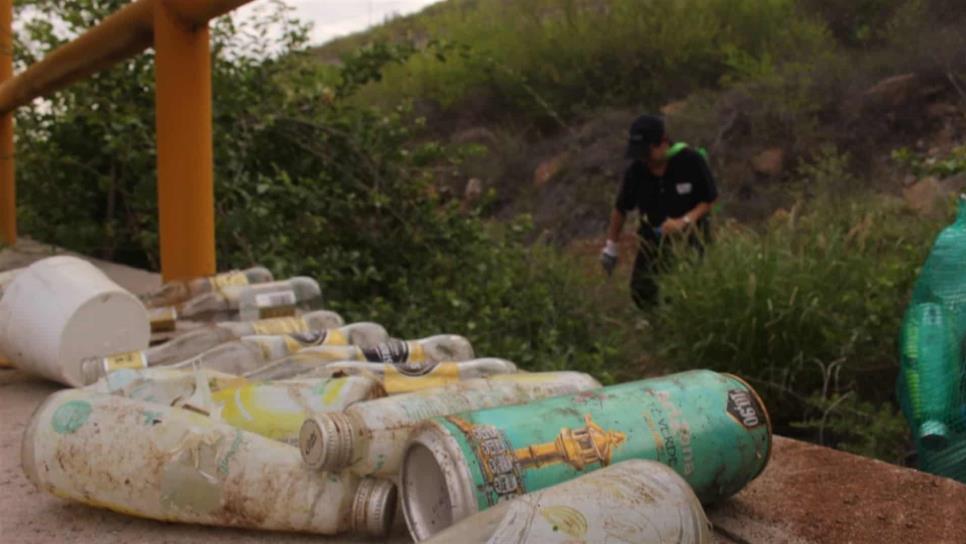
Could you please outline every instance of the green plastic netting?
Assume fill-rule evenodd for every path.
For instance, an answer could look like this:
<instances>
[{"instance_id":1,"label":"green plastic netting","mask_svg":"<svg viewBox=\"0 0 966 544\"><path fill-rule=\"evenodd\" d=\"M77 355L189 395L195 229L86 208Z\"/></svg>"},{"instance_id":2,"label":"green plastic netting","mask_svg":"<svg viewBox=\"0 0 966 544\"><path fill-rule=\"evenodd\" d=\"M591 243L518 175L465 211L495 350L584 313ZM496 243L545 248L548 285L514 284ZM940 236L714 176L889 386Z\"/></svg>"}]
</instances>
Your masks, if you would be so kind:
<instances>
[{"instance_id":1,"label":"green plastic netting","mask_svg":"<svg viewBox=\"0 0 966 544\"><path fill-rule=\"evenodd\" d=\"M963 341L966 337L966 200L960 198L957 220L939 234L918 278L904 319L900 340L901 367L898 382L898 395L903 412L911 428L916 445L920 470L966 482L966 394L964 390L966 367L963 360Z\"/></svg>"}]
</instances>

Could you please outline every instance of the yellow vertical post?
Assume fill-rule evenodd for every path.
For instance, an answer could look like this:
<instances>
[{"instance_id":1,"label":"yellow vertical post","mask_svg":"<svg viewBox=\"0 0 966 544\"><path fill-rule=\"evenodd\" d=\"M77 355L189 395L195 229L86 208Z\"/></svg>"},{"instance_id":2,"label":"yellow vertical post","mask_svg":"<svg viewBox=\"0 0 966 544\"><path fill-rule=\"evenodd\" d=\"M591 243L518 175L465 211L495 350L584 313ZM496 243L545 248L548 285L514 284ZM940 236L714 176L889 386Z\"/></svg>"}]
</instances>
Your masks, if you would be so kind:
<instances>
[{"instance_id":1,"label":"yellow vertical post","mask_svg":"<svg viewBox=\"0 0 966 544\"><path fill-rule=\"evenodd\" d=\"M0 242L11 245L16 244L17 236L15 179L14 160L14 117L13 110L0 115ZM13 77L13 45L12 30L13 4L12 0L0 0L0 84Z\"/></svg>"},{"instance_id":2,"label":"yellow vertical post","mask_svg":"<svg viewBox=\"0 0 966 544\"><path fill-rule=\"evenodd\" d=\"M215 253L211 88L211 71L208 28L206 23L194 25L184 22L164 0L155 0L154 5L154 35L155 55L158 194L160 246L162 275L165 281L213 274L216 268Z\"/></svg>"}]
</instances>

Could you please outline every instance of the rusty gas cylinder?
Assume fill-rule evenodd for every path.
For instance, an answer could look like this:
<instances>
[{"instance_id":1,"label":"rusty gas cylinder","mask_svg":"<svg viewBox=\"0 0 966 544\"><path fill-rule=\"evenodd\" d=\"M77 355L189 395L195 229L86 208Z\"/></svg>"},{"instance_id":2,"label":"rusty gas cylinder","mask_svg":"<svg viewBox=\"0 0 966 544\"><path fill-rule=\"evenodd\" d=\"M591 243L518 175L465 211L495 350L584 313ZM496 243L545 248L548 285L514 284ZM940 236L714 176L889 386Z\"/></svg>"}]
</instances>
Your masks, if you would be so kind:
<instances>
[{"instance_id":1,"label":"rusty gas cylinder","mask_svg":"<svg viewBox=\"0 0 966 544\"><path fill-rule=\"evenodd\" d=\"M204 293L177 304L150 308L149 313L153 331L157 332L174 329L178 320L209 321L242 320L247 321L277 317L294 316L299 307L318 304L321 300L321 289L314 279L306 277L294 277L289 279L249 285L227 285L217 290Z\"/></svg>"},{"instance_id":2,"label":"rusty gas cylinder","mask_svg":"<svg viewBox=\"0 0 966 544\"><path fill-rule=\"evenodd\" d=\"M347 335L338 329L327 331L311 331L307 333L295 333L276 335L256 335L248 336L221 344L194 357L170 366L172 368L203 368L238 375L255 372L277 361L297 353L306 348L361 349L355 346L346 345ZM260 381L265 378L253 377ZM271 379L281 379L276 376Z\"/></svg>"},{"instance_id":3,"label":"rusty gas cylinder","mask_svg":"<svg viewBox=\"0 0 966 544\"><path fill-rule=\"evenodd\" d=\"M224 287L264 283L273 281L273 275L269 270L263 267L254 267L247 269L224 272L211 276L166 282L157 289L139 297L147 308L175 305L186 301L194 297L208 293L221 291Z\"/></svg>"},{"instance_id":4,"label":"rusty gas cylinder","mask_svg":"<svg viewBox=\"0 0 966 544\"><path fill-rule=\"evenodd\" d=\"M711 544L712 530L701 505L688 484L672 469L658 462L632 459L580 476L572 480L501 503L492 508L476 514L437 534L426 542L436 544L459 542L463 544L568 544L576 542L599 543L611 542L642 543ZM426 485L440 485L438 481L427 480L420 483Z\"/></svg>"},{"instance_id":5,"label":"rusty gas cylinder","mask_svg":"<svg viewBox=\"0 0 966 544\"><path fill-rule=\"evenodd\" d=\"M254 383L242 378L209 370L161 367L141 370L124 369L114 372L87 388L91 391L121 396L152 403L185 408L250 432L287 443L296 444L301 426L305 418L318 413L342 411L353 403L385 396L381 382L361 376L298 379L260 383Z\"/></svg>"},{"instance_id":6,"label":"rusty gas cylinder","mask_svg":"<svg viewBox=\"0 0 966 544\"><path fill-rule=\"evenodd\" d=\"M321 470L349 470L360 475L393 477L397 475L410 430L426 418L480 408L522 403L544 398L597 388L601 385L589 375L573 372L551 372L501 375L464 381L433 389L429 389L355 404L342 412L319 413L305 420L299 436L300 449L306 465Z\"/></svg>"},{"instance_id":7,"label":"rusty gas cylinder","mask_svg":"<svg viewBox=\"0 0 966 544\"><path fill-rule=\"evenodd\" d=\"M239 428L290 444L297 445L302 422L313 414L330 413L340 413L355 403L382 397L385 392L379 382L362 376L337 377L241 384L212 393L213 414L219 419Z\"/></svg>"},{"instance_id":8,"label":"rusty gas cylinder","mask_svg":"<svg viewBox=\"0 0 966 544\"><path fill-rule=\"evenodd\" d=\"M331 474L314 472L303 465L297 448L228 425L187 410L76 389L53 393L35 412L25 432L22 445L22 467L28 478L39 488L57 496L130 515L165 521L327 534L352 531L380 536L388 532L396 506L395 485L385 480L362 479L349 473Z\"/></svg>"},{"instance_id":9,"label":"rusty gas cylinder","mask_svg":"<svg viewBox=\"0 0 966 544\"><path fill-rule=\"evenodd\" d=\"M387 394L392 395L439 387L473 379L506 374L514 374L518 370L515 364L508 360L495 358L482 358L465 361L439 362L435 361L409 361L401 363L375 363L355 361L339 362L317 368L298 377L321 376L367 376L380 380Z\"/></svg>"},{"instance_id":10,"label":"rusty gas cylinder","mask_svg":"<svg viewBox=\"0 0 966 544\"><path fill-rule=\"evenodd\" d=\"M93 383L102 376L121 369L136 369L174 364L197 356L222 344L251 335L294 335L325 331L326 335L339 339L354 336L350 333L358 331L358 325L366 325L364 332L381 329L384 335L374 337L374 344L388 337L384 329L375 324L354 324L345 326L340 315L330 311L319 310L296 317L283 317L247 322L222 322L188 331L168 341L143 350L86 359L81 364L82 377L85 384ZM372 335L357 335L363 340Z\"/></svg>"},{"instance_id":11,"label":"rusty gas cylinder","mask_svg":"<svg viewBox=\"0 0 966 544\"><path fill-rule=\"evenodd\" d=\"M271 380L286 379L301 375L315 373L331 363L351 361L387 363L416 363L434 361L464 361L474 358L474 352L470 341L460 335L437 335L409 341L392 339L367 348L356 346L308 346L289 356L275 361L269 365L244 373L245 377L257 380Z\"/></svg>"}]
</instances>

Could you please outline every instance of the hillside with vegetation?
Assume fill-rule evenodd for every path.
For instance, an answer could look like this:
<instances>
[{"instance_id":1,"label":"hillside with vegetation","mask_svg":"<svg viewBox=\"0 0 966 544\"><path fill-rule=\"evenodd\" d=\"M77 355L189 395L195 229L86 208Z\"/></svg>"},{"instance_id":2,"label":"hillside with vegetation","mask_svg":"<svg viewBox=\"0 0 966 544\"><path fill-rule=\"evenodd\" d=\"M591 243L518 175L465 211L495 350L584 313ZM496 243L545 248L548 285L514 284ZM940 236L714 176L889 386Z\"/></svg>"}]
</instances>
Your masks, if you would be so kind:
<instances>
[{"instance_id":1,"label":"hillside with vegetation","mask_svg":"<svg viewBox=\"0 0 966 544\"><path fill-rule=\"evenodd\" d=\"M263 263L278 274L308 274L321 280L328 305L351 319L379 320L396 336L417 337L446 331L467 335L481 354L506 357L531 370L574 368L613 381L693 368L739 373L760 390L771 410L777 431L902 464L911 445L894 396L899 322L914 279L937 231L952 218L954 195L966 186L966 3L950 0L687 0L450 0L368 32L309 48L304 27L276 3L254 21L221 20L213 28L218 249L221 268ZM18 170L22 227L34 238L105 258L157 269L152 56L148 53L18 114ZM723 195L715 209L716 239L701 261L684 257L661 281L663 303L644 313L632 308L625 283L634 244L628 228L622 267L608 280L595 262L621 172L627 126L638 112L664 112L673 138L707 148ZM18 4L25 22L18 33L17 61L27 63L124 3L120 0L31 0Z\"/></svg>"}]
</instances>

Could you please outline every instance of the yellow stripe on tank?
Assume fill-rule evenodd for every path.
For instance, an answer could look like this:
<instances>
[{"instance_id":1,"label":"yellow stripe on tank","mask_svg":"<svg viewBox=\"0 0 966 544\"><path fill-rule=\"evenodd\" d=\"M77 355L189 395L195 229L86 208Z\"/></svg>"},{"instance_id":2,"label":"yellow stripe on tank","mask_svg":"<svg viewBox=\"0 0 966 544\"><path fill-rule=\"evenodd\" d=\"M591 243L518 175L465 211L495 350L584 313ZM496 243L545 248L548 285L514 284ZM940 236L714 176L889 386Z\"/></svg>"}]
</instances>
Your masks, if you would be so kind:
<instances>
[{"instance_id":1,"label":"yellow stripe on tank","mask_svg":"<svg viewBox=\"0 0 966 544\"><path fill-rule=\"evenodd\" d=\"M222 407L221 417L227 424L274 439L288 438L297 433L305 417L304 410L289 398L271 394L259 395L259 385L248 385L240 388L218 391L212 395L212 401ZM275 406L269 406L266 401L274 401Z\"/></svg>"},{"instance_id":2,"label":"yellow stripe on tank","mask_svg":"<svg viewBox=\"0 0 966 544\"><path fill-rule=\"evenodd\" d=\"M340 399L342 391L348 382L345 378L339 378L328 381L324 386L321 399L324 406L330 406Z\"/></svg>"}]
</instances>

